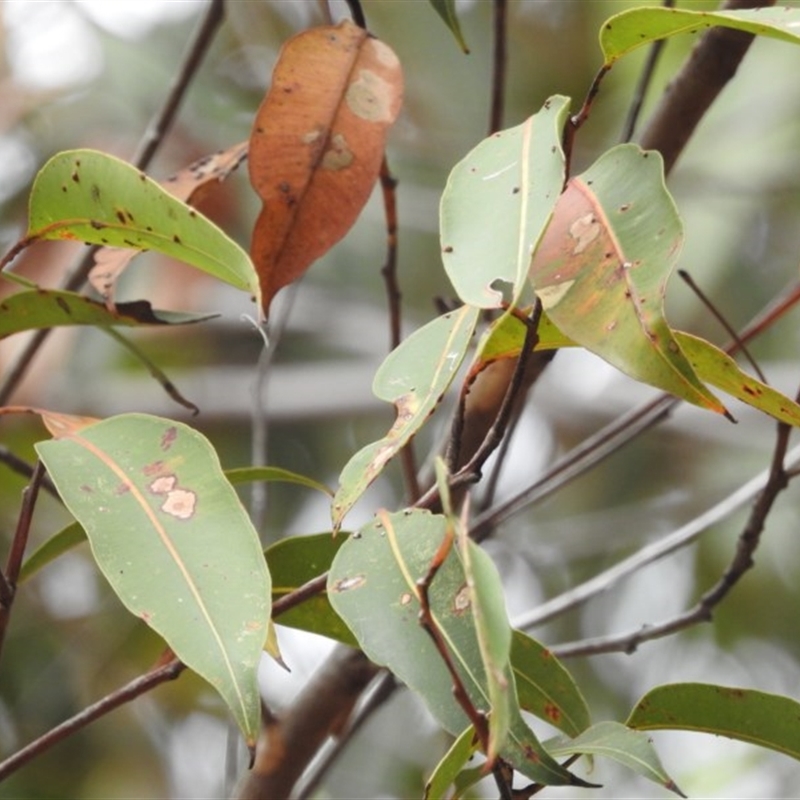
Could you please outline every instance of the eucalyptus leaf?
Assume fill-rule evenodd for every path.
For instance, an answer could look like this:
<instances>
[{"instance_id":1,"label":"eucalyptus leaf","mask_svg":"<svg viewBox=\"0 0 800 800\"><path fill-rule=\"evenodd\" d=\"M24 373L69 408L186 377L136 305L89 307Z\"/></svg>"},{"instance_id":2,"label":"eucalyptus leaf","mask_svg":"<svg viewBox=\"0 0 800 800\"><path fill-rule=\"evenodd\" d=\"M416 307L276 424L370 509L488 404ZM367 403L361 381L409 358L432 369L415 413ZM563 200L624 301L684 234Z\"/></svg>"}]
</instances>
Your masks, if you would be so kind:
<instances>
[{"instance_id":1,"label":"eucalyptus leaf","mask_svg":"<svg viewBox=\"0 0 800 800\"><path fill-rule=\"evenodd\" d=\"M229 705L249 746L253 746L259 729L260 703L256 674L270 619L270 580L257 535L232 486L222 472L215 451L204 437L184 424L140 414L127 414L91 424L63 415L51 418L47 425L62 432L57 440L41 442L35 446L64 502L87 534L95 561L124 605L161 635L184 663L209 681Z\"/></svg>"}]
</instances>

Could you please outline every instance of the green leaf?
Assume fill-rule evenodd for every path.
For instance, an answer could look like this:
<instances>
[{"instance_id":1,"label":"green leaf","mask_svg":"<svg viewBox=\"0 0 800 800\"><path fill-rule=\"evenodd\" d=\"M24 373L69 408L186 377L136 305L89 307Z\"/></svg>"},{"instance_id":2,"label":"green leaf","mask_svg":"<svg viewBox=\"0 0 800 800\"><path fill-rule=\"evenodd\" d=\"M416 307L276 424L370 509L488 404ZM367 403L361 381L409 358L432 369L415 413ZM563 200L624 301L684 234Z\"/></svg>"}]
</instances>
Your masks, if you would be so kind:
<instances>
[{"instance_id":1,"label":"green leaf","mask_svg":"<svg viewBox=\"0 0 800 800\"><path fill-rule=\"evenodd\" d=\"M707 341L689 334L676 331L675 334L680 346L701 379L745 403L781 421L793 426L800 426L800 406L788 397L742 371L736 362L723 351Z\"/></svg>"},{"instance_id":2,"label":"green leaf","mask_svg":"<svg viewBox=\"0 0 800 800\"><path fill-rule=\"evenodd\" d=\"M253 482L281 482L294 484L318 491L330 497L334 494L329 487L313 479L298 473L282 468L261 466L263 467L251 467L237 468L225 470L225 474L229 481L234 485Z\"/></svg>"},{"instance_id":3,"label":"green leaf","mask_svg":"<svg viewBox=\"0 0 800 800\"><path fill-rule=\"evenodd\" d=\"M523 632L514 629L511 650L511 664L513 669L520 707L546 721L570 736L576 736L591 725L589 710L581 693L570 674L557 658L545 647Z\"/></svg>"},{"instance_id":4,"label":"green leaf","mask_svg":"<svg viewBox=\"0 0 800 800\"><path fill-rule=\"evenodd\" d=\"M43 543L32 553L26 558L21 568L17 584L24 582L61 555L72 549L86 540L86 533L79 523L74 522L52 536Z\"/></svg>"},{"instance_id":5,"label":"green leaf","mask_svg":"<svg viewBox=\"0 0 800 800\"><path fill-rule=\"evenodd\" d=\"M103 153L91 150L74 150L60 153L51 158L38 173L31 190L27 239L70 239L98 245L157 251L196 267L223 281L258 297L259 291L255 270L247 253L207 218L175 197L130 164Z\"/></svg>"},{"instance_id":6,"label":"green leaf","mask_svg":"<svg viewBox=\"0 0 800 800\"><path fill-rule=\"evenodd\" d=\"M571 740L561 739L548 741L547 746L550 753L557 758L580 754L601 756L615 760L637 773L661 785L680 796L685 797L678 787L665 771L648 737L619 723L611 721L605 721L596 724Z\"/></svg>"},{"instance_id":7,"label":"green leaf","mask_svg":"<svg viewBox=\"0 0 800 800\"><path fill-rule=\"evenodd\" d=\"M421 697L442 726L456 736L470 724L466 715L453 697L451 677L431 639L418 623L419 607L417 581L424 577L446 533L447 521L443 516L410 509L403 512L383 515L383 521L373 522L352 535L342 547L331 566L328 583L330 601L336 612L345 620L371 661L386 666ZM478 711L492 712L484 666L463 562L454 546L431 584L429 595L431 611L466 690ZM549 756L525 723L512 694L510 734L500 755L530 779L549 784L581 784L578 780ZM488 579L488 567L480 579L486 583L485 591L503 592L498 574ZM474 564L479 548L472 541L468 542ZM510 669L506 676L510 694L515 690Z\"/></svg>"},{"instance_id":8,"label":"green leaf","mask_svg":"<svg viewBox=\"0 0 800 800\"><path fill-rule=\"evenodd\" d=\"M719 348L707 341L691 334L675 330L673 336L700 379L718 388L748 405L778 420L794 426L800 426L800 405L785 395L744 372L732 358ZM504 315L492 323L485 333L478 348L478 353L470 369L470 375L479 371L489 363L499 358L515 358L519 356L525 337L525 329L523 323L512 315ZM575 342L556 329L547 316L543 313L539 328L539 341L534 350L543 350L577 346Z\"/></svg>"},{"instance_id":9,"label":"green leaf","mask_svg":"<svg viewBox=\"0 0 800 800\"><path fill-rule=\"evenodd\" d=\"M449 787L456 781L463 768L475 752L477 748L477 738L473 727L469 726L462 734L458 736L443 758L439 762L427 782L425 787L424 800L446 800ZM479 773L477 779L484 777Z\"/></svg>"},{"instance_id":10,"label":"green leaf","mask_svg":"<svg viewBox=\"0 0 800 800\"><path fill-rule=\"evenodd\" d=\"M569 98L555 96L546 101L542 109L519 126L494 134L480 143L450 173L440 206L441 245L445 269L459 297L466 303L483 308L498 308L504 304L502 283L511 288L505 300L516 304L525 286L532 253L546 226L563 186L565 175L565 159L561 144L563 128L568 116Z\"/></svg>"},{"instance_id":11,"label":"green leaf","mask_svg":"<svg viewBox=\"0 0 800 800\"><path fill-rule=\"evenodd\" d=\"M800 43L800 9L779 7L729 11L697 11L669 8L631 8L610 18L602 27L600 33L600 43L607 66L633 50L656 40L683 33L696 33L714 26L721 26L792 43Z\"/></svg>"},{"instance_id":12,"label":"green leaf","mask_svg":"<svg viewBox=\"0 0 800 800\"><path fill-rule=\"evenodd\" d=\"M516 699L510 667L510 655L512 634L506 611L504 592L496 567L486 552L472 543L464 529L457 531L457 541L468 597L485 678L491 714L489 718L489 741L487 757L492 763L505 744L508 735Z\"/></svg>"},{"instance_id":13,"label":"green leaf","mask_svg":"<svg viewBox=\"0 0 800 800\"><path fill-rule=\"evenodd\" d=\"M124 605L160 634L181 660L212 684L230 707L249 745L253 746L259 729L260 707L256 670L266 637L270 611L270 580L256 532L220 467L216 453L205 438L184 424L145 415L131 413L86 426L79 424L61 426L62 438L37 444L36 449L67 507L86 531L95 560Z\"/></svg>"},{"instance_id":14,"label":"green leaf","mask_svg":"<svg viewBox=\"0 0 800 800\"><path fill-rule=\"evenodd\" d=\"M535 254L531 268L531 279L549 317L562 333L637 380L659 387L688 401L720 413L726 413L724 406L703 384L683 354L662 312L667 282L679 253L683 238L681 220L664 183L662 158L655 152L645 152L635 145L621 145L607 152L585 172L571 180L557 203L553 218Z\"/></svg>"},{"instance_id":15,"label":"green leaf","mask_svg":"<svg viewBox=\"0 0 800 800\"><path fill-rule=\"evenodd\" d=\"M466 353L478 318L479 310L465 305L430 322L404 340L385 360L376 374L372 390L378 398L394 404L397 412L396 421L385 437L364 447L347 462L339 478L340 485L333 499L332 516L334 530L338 530L344 517L385 466L415 435L438 405L457 372Z\"/></svg>"},{"instance_id":16,"label":"green leaf","mask_svg":"<svg viewBox=\"0 0 800 800\"><path fill-rule=\"evenodd\" d=\"M118 304L113 311L102 304L76 293L64 291L37 289L33 291L23 291L7 296L0 301L0 339L21 332L36 329L75 325L110 326L172 325L200 322L215 318L218 314L196 314L154 310L148 301L137 301Z\"/></svg>"},{"instance_id":17,"label":"green leaf","mask_svg":"<svg viewBox=\"0 0 800 800\"><path fill-rule=\"evenodd\" d=\"M298 589L311 580L322 575L329 570L335 556L348 537L341 533L335 537L329 532L319 534L287 537L270 546L265 552L266 560L272 579L272 597L274 602ZM275 617L275 621L282 625L323 635L348 645L357 646L357 642L350 630L331 606L327 593L322 592L309 597L300 604Z\"/></svg>"},{"instance_id":18,"label":"green leaf","mask_svg":"<svg viewBox=\"0 0 800 800\"><path fill-rule=\"evenodd\" d=\"M459 21L456 12L456 5L455 0L429 0L432 6L442 19L453 34L459 46L465 54L469 54L469 48L462 34Z\"/></svg>"},{"instance_id":19,"label":"green leaf","mask_svg":"<svg viewBox=\"0 0 800 800\"><path fill-rule=\"evenodd\" d=\"M695 683L679 683L660 686L647 693L635 706L626 724L640 730L689 730L724 736L775 750L800 761L800 703L791 698L754 690Z\"/></svg>"}]
</instances>

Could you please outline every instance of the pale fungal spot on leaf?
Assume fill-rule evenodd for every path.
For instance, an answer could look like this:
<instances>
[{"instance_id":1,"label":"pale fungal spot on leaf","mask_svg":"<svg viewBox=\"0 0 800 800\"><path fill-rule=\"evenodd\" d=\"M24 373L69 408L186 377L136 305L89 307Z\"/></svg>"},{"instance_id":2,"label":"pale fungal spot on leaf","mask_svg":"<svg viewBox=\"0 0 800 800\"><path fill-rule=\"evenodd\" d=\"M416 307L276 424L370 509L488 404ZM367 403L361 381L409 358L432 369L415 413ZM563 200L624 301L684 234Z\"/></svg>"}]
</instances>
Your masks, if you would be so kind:
<instances>
[{"instance_id":1,"label":"pale fungal spot on leaf","mask_svg":"<svg viewBox=\"0 0 800 800\"><path fill-rule=\"evenodd\" d=\"M151 492L155 494L165 494L173 490L177 483L177 479L175 475L164 475L153 480L148 487Z\"/></svg>"},{"instance_id":2,"label":"pale fungal spot on leaf","mask_svg":"<svg viewBox=\"0 0 800 800\"><path fill-rule=\"evenodd\" d=\"M321 128L315 128L302 136L300 141L304 144L312 144L319 140L322 134Z\"/></svg>"},{"instance_id":3,"label":"pale fungal spot on leaf","mask_svg":"<svg viewBox=\"0 0 800 800\"><path fill-rule=\"evenodd\" d=\"M599 236L601 228L599 223L592 212L582 216L573 222L569 229L570 235L576 240L576 244L572 252L576 255L582 252Z\"/></svg>"},{"instance_id":4,"label":"pale fungal spot on leaf","mask_svg":"<svg viewBox=\"0 0 800 800\"><path fill-rule=\"evenodd\" d=\"M179 519L184 520L191 518L194 514L197 501L197 495L193 491L179 488L168 492L167 496L161 507L163 512Z\"/></svg>"},{"instance_id":5,"label":"pale fungal spot on leaf","mask_svg":"<svg viewBox=\"0 0 800 800\"><path fill-rule=\"evenodd\" d=\"M536 289L536 293L542 304L542 308L546 311L558 304L563 298L576 281L573 279L539 289Z\"/></svg>"},{"instance_id":6,"label":"pale fungal spot on leaf","mask_svg":"<svg viewBox=\"0 0 800 800\"><path fill-rule=\"evenodd\" d=\"M413 596L410 592L406 592L401 595L400 602L401 605L404 606L408 605L413 600Z\"/></svg>"},{"instance_id":7,"label":"pale fungal spot on leaf","mask_svg":"<svg viewBox=\"0 0 800 800\"><path fill-rule=\"evenodd\" d=\"M330 146L323 156L321 164L323 168L331 170L340 170L349 166L354 161L354 156L345 138L341 133L337 133L331 139Z\"/></svg>"},{"instance_id":8,"label":"pale fungal spot on leaf","mask_svg":"<svg viewBox=\"0 0 800 800\"><path fill-rule=\"evenodd\" d=\"M373 39L369 42L372 52L376 58L381 64L390 69L396 69L400 63L398 58L391 48L378 39Z\"/></svg>"},{"instance_id":9,"label":"pale fungal spot on leaf","mask_svg":"<svg viewBox=\"0 0 800 800\"><path fill-rule=\"evenodd\" d=\"M392 111L393 92L389 83L372 71L364 69L359 72L359 77L349 85L345 97L347 105L354 115L371 122L390 122L393 116Z\"/></svg>"},{"instance_id":10,"label":"pale fungal spot on leaf","mask_svg":"<svg viewBox=\"0 0 800 800\"><path fill-rule=\"evenodd\" d=\"M337 592L342 592L354 589L359 588L366 583L366 579L364 575L358 575L351 578L343 578L335 581L332 587L332 591Z\"/></svg>"},{"instance_id":11,"label":"pale fungal spot on leaf","mask_svg":"<svg viewBox=\"0 0 800 800\"><path fill-rule=\"evenodd\" d=\"M453 611L457 614L462 614L468 610L470 606L470 597L469 588L465 583L455 595L453 602Z\"/></svg>"}]
</instances>

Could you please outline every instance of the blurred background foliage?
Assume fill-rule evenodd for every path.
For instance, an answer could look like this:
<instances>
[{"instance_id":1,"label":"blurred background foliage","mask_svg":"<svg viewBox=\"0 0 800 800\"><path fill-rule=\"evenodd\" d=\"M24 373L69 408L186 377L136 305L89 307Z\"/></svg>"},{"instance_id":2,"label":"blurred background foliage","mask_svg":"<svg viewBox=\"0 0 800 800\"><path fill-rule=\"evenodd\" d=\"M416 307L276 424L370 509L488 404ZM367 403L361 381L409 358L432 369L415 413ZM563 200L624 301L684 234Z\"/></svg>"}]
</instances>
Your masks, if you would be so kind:
<instances>
[{"instance_id":1,"label":"blurred background foliage","mask_svg":"<svg viewBox=\"0 0 800 800\"><path fill-rule=\"evenodd\" d=\"M4 252L24 232L26 195L37 169L58 150L91 146L129 159L176 73L183 51L206 7L202 1L7 0L0 8L0 242ZM800 47L758 40L678 162L669 182L686 225L686 243L681 261L733 325L741 325L797 275L800 252ZM512 618L671 531L732 491L768 463L774 425L732 402L738 425L688 407L545 502L506 522L487 545L506 577ZM100 417L134 409L187 420L211 437L226 468L249 464L259 337L241 314L254 312L247 298L181 265L146 253L123 278L118 299L148 298L161 308L220 311L220 318L202 326L128 333L202 410L196 419L174 404L133 358L99 330L60 331L50 339L11 401ZM377 192L352 232L310 271L298 290L280 294L276 316L288 319L260 400L269 419L268 462L332 483L352 451L384 433L393 414L370 395L371 377L387 351L389 337L381 267L386 254L382 206ZM364 0L370 30L395 48L406 70L406 106L390 138L389 163L399 182L400 266L405 334L435 315L434 299L453 296L438 259L437 202L451 167L486 135L489 114L492 4L487 0L462 0L457 7L471 54L464 55L426 1ZM778 501L755 565L709 624L625 654L569 662L596 718L623 719L641 694L661 682L695 680L739 685L800 697L800 542L796 486ZM158 640L121 608L81 547L45 570L20 590L0 671L0 750L6 755L148 667L161 651ZM224 711L200 679L186 675L95 724L19 772L0 788L0 797L220 797L230 730ZM323 20L321 5L310 0L228 0L227 16L149 173L162 179L199 156L245 140L281 44L293 32ZM571 95L577 108L601 62L596 32L608 16L638 3L607 0L509 0L506 126L518 124L555 93ZM565 352L548 368L520 423L498 485L500 500L529 484L553 459L650 393L586 354ZM532 633L548 644L634 628L684 610L719 577L733 551L743 514L706 532L699 544L648 569L591 603ZM401 692L374 716L320 789L323 797L419 796L424 778L448 744L414 700ZM800 767L788 758L728 741L682 733L653 735L666 768L691 797L796 797ZM613 69L577 142L574 167L578 172L618 140L646 52L628 56ZM270 489L263 541L323 530L329 525L325 502L294 486ZM262 686L272 707L284 708L329 647L322 639L278 629L291 676L266 662ZM800 376L796 311L752 347L772 383L793 395ZM245 246L258 209L242 169L201 207ZM673 325L721 342L727 338L689 290L676 278L669 289L668 314ZM51 244L31 249L18 269L46 285L56 285L76 256L73 247ZM606 786L587 797L667 797L667 793L601 761L591 777ZM643 110L643 121L694 43L688 35L667 43ZM39 422L5 417L0 424L1 446L31 461ZM0 464L0 532L10 542L24 481ZM403 501L398 474L392 467L349 521L353 526L377 507ZM70 521L57 502L45 496L35 512L33 547ZM0 369L8 369L25 340L20 335L0 343ZM346 14L344 3L333 2L334 17ZM553 788L548 797L578 796Z\"/></svg>"}]
</instances>

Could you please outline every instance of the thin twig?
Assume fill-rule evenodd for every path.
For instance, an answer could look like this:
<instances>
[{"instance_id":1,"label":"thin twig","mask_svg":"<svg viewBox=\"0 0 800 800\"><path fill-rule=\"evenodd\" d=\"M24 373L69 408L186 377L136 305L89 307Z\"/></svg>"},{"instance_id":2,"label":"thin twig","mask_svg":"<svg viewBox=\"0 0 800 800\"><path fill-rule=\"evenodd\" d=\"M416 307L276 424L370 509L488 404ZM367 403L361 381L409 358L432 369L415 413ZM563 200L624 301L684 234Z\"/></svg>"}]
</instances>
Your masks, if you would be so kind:
<instances>
[{"instance_id":1,"label":"thin twig","mask_svg":"<svg viewBox=\"0 0 800 800\"><path fill-rule=\"evenodd\" d=\"M665 39L659 39L650 46L646 60L634 91L633 99L626 118L620 138L620 142L628 142L632 139L642 106L654 74L657 63L666 41ZM674 7L675 0L663 0L662 6L669 8Z\"/></svg>"},{"instance_id":2,"label":"thin twig","mask_svg":"<svg viewBox=\"0 0 800 800\"><path fill-rule=\"evenodd\" d=\"M490 135L501 129L503 123L504 113L505 89L507 61L507 17L508 5L507 0L493 0L493 50L491 96L491 107L488 133Z\"/></svg>"},{"instance_id":3,"label":"thin twig","mask_svg":"<svg viewBox=\"0 0 800 800\"><path fill-rule=\"evenodd\" d=\"M481 541L491 534L495 527L513 515L551 495L578 476L588 471L642 433L665 419L681 401L672 395L662 393L651 400L625 413L582 442L551 466L543 476L504 503L477 516L471 527L471 535L477 541ZM748 343L780 319L800 301L800 283L795 283L759 313L741 332L738 338L739 343ZM736 342L731 342L724 349L730 354L736 351Z\"/></svg>"},{"instance_id":4,"label":"thin twig","mask_svg":"<svg viewBox=\"0 0 800 800\"><path fill-rule=\"evenodd\" d=\"M177 659L173 658L165 664L159 665L120 688L109 694L101 700L89 706L21 749L0 763L0 782L30 761L65 739L111 711L131 701L164 682L175 679L185 669L185 665Z\"/></svg>"},{"instance_id":5,"label":"thin twig","mask_svg":"<svg viewBox=\"0 0 800 800\"><path fill-rule=\"evenodd\" d=\"M679 269L678 274L681 278L692 290L698 298L724 329L726 332L736 344L737 350L743 354L761 381L766 384L768 382L763 372L745 344L740 340L736 331L707 295L702 290L686 270Z\"/></svg>"},{"instance_id":6,"label":"thin twig","mask_svg":"<svg viewBox=\"0 0 800 800\"><path fill-rule=\"evenodd\" d=\"M636 631L551 647L554 654L562 658L613 652L633 653L641 643L673 634L693 625L711 620L713 609L723 600L742 577L754 564L753 555L759 544L769 514L778 496L788 485L785 461L790 429L788 425L779 423L775 446L767 480L739 537L733 558L723 574L714 586L702 595L700 599L691 609L660 624L644 626ZM800 449L799 445L789 454L789 460L795 460Z\"/></svg>"},{"instance_id":7,"label":"thin twig","mask_svg":"<svg viewBox=\"0 0 800 800\"><path fill-rule=\"evenodd\" d=\"M397 179L392 175L385 153L381 163L379 177L383 201L387 243L386 248L386 259L381 271L386 289L390 334L390 350L397 348L401 341L401 304L402 296L399 285L398 276L398 222L396 193ZM420 490L414 445L412 439L400 452L401 465L408 503L414 503L420 495Z\"/></svg>"},{"instance_id":8,"label":"thin twig","mask_svg":"<svg viewBox=\"0 0 800 800\"><path fill-rule=\"evenodd\" d=\"M416 586L420 609L418 617L420 625L430 637L451 678L453 697L460 706L475 729L477 738L484 752L489 753L489 729L487 715L475 707L457 670L444 637L431 610L429 595L430 587L452 548L456 534L449 523L444 537L431 560L428 570L424 576L416 582ZM389 525L388 518L381 516L385 526Z\"/></svg>"},{"instance_id":9,"label":"thin twig","mask_svg":"<svg viewBox=\"0 0 800 800\"><path fill-rule=\"evenodd\" d=\"M692 543L703 533L719 522L729 517L748 503L766 487L770 472L765 469L718 503L662 539L644 547L631 556L532 610L515 618L512 623L513 627L524 629L534 628L583 604L592 598L607 591L626 577ZM800 461L800 444L787 454L784 465L787 472Z\"/></svg>"},{"instance_id":10,"label":"thin twig","mask_svg":"<svg viewBox=\"0 0 800 800\"><path fill-rule=\"evenodd\" d=\"M196 77L197 70L224 18L224 0L211 0L206 14L189 44L187 53L163 104L148 126L132 158L132 163L141 170L145 170L162 144L174 120L180 105L192 80ZM5 405L23 378L52 329L46 328L35 332L17 357L0 385L0 406ZM76 291L82 287L93 264L96 247L91 247L79 257L60 287L66 291Z\"/></svg>"},{"instance_id":11,"label":"thin twig","mask_svg":"<svg viewBox=\"0 0 800 800\"><path fill-rule=\"evenodd\" d=\"M34 467L26 461L10 451L7 447L0 445L0 463L4 463L14 472L28 479L32 478L34 471ZM45 475L41 482L40 487L53 497L60 500L60 497L55 487L49 477Z\"/></svg>"},{"instance_id":12,"label":"thin twig","mask_svg":"<svg viewBox=\"0 0 800 800\"><path fill-rule=\"evenodd\" d=\"M754 38L752 34L725 28L712 28L704 34L683 67L673 79L640 138L642 148L658 150L664 159L664 171L668 174L683 151L695 129L725 85L732 79ZM722 7L726 9L743 9L775 5L773 0L729 0Z\"/></svg>"},{"instance_id":13,"label":"thin twig","mask_svg":"<svg viewBox=\"0 0 800 800\"><path fill-rule=\"evenodd\" d=\"M304 584L291 592L275 600L272 607L272 613L273 619L277 617L312 597L324 592L326 588L328 576L326 572L308 581Z\"/></svg>"},{"instance_id":14,"label":"thin twig","mask_svg":"<svg viewBox=\"0 0 800 800\"><path fill-rule=\"evenodd\" d=\"M22 563L29 536L33 514L40 486L45 474L45 468L42 462L38 461L33 471L30 482L23 491L20 511L14 536L9 552L4 572L0 573L0 652L2 652Z\"/></svg>"},{"instance_id":15,"label":"thin twig","mask_svg":"<svg viewBox=\"0 0 800 800\"><path fill-rule=\"evenodd\" d=\"M354 23L365 30L367 30L367 26L365 16L361 5L360 0L346 0L347 5Z\"/></svg>"},{"instance_id":16,"label":"thin twig","mask_svg":"<svg viewBox=\"0 0 800 800\"><path fill-rule=\"evenodd\" d=\"M315 794L325 776L347 747L369 719L392 695L400 685L391 672L383 671L373 682L372 686L366 690L369 694L358 706L344 731L335 737L327 750L315 764L309 775L304 778L302 785L296 793L296 800L307 800Z\"/></svg>"}]
</instances>

